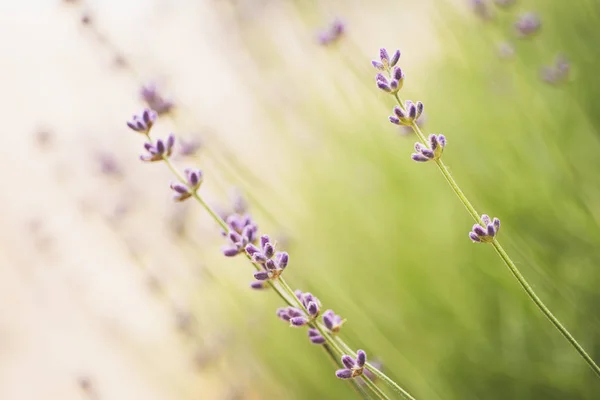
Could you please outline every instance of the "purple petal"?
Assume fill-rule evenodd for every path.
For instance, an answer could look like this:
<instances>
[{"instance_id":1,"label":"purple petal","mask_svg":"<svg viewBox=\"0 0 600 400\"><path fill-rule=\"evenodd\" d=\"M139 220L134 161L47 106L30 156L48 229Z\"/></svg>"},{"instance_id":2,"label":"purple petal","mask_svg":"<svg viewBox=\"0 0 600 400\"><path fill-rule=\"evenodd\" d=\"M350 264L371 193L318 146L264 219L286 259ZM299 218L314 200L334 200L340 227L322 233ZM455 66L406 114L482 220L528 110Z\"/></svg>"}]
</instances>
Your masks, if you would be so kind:
<instances>
[{"instance_id":1,"label":"purple petal","mask_svg":"<svg viewBox=\"0 0 600 400\"><path fill-rule=\"evenodd\" d=\"M305 325L308 324L309 320L305 317L294 317L290 319L290 321L291 325L295 327L300 327Z\"/></svg>"},{"instance_id":2,"label":"purple petal","mask_svg":"<svg viewBox=\"0 0 600 400\"><path fill-rule=\"evenodd\" d=\"M416 161L417 162L425 162L429 161L429 159L421 154L419 153L413 153L411 156L412 160Z\"/></svg>"},{"instance_id":3,"label":"purple petal","mask_svg":"<svg viewBox=\"0 0 600 400\"><path fill-rule=\"evenodd\" d=\"M392 56L390 60L390 66L393 67L398 63L400 56L401 55L400 50L396 50L394 54Z\"/></svg>"},{"instance_id":4,"label":"purple petal","mask_svg":"<svg viewBox=\"0 0 600 400\"><path fill-rule=\"evenodd\" d=\"M267 271L258 271L254 273L254 278L260 281L264 281L269 279L269 275Z\"/></svg>"},{"instance_id":5,"label":"purple petal","mask_svg":"<svg viewBox=\"0 0 600 400\"><path fill-rule=\"evenodd\" d=\"M336 371L336 377L338 377L340 379L351 379L353 373L351 369L340 369Z\"/></svg>"},{"instance_id":6,"label":"purple petal","mask_svg":"<svg viewBox=\"0 0 600 400\"><path fill-rule=\"evenodd\" d=\"M233 247L223 247L222 250L223 254L227 257L233 257L239 254L239 250L237 248Z\"/></svg>"},{"instance_id":7,"label":"purple petal","mask_svg":"<svg viewBox=\"0 0 600 400\"><path fill-rule=\"evenodd\" d=\"M343 355L341 358L341 360L343 364L346 368L350 369L354 368L356 363L355 362L354 358L348 355Z\"/></svg>"},{"instance_id":8,"label":"purple petal","mask_svg":"<svg viewBox=\"0 0 600 400\"><path fill-rule=\"evenodd\" d=\"M474 224L472 228L472 231L479 236L486 236L487 234L486 230L480 225L478 224Z\"/></svg>"},{"instance_id":9,"label":"purple petal","mask_svg":"<svg viewBox=\"0 0 600 400\"><path fill-rule=\"evenodd\" d=\"M385 69L384 65L380 62L375 60L372 60L371 62L373 66L374 67L379 70L383 70Z\"/></svg>"},{"instance_id":10,"label":"purple petal","mask_svg":"<svg viewBox=\"0 0 600 400\"><path fill-rule=\"evenodd\" d=\"M477 234L473 232L470 232L469 235L470 239L474 242L481 242L481 240Z\"/></svg>"},{"instance_id":11,"label":"purple petal","mask_svg":"<svg viewBox=\"0 0 600 400\"><path fill-rule=\"evenodd\" d=\"M356 365L359 367L364 367L367 358L366 353L366 352L362 350L358 350L357 353Z\"/></svg>"}]
</instances>

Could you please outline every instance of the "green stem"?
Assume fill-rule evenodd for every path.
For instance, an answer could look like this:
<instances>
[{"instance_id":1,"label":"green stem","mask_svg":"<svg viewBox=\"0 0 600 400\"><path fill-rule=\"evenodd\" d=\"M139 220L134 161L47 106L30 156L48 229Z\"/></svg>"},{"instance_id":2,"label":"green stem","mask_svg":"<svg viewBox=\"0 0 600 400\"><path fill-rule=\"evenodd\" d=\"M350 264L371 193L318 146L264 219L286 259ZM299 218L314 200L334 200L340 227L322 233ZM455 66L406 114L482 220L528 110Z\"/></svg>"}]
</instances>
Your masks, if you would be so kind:
<instances>
[{"instance_id":1,"label":"green stem","mask_svg":"<svg viewBox=\"0 0 600 400\"><path fill-rule=\"evenodd\" d=\"M268 281L269 285L282 300L289 306L295 306L297 302L302 306L289 285L280 276L279 280L283 287L290 295L293 300L289 299L272 281ZM227 232L229 229L226 222L193 190L192 195L196 200L220 226L223 229ZM168 157L163 157L163 160L171 171L181 183L189 187L186 179L181 174L173 164ZM368 397L362 388L352 379L351 384L356 392L362 397L367 399ZM338 366L338 361L329 346L323 345L324 348L328 354L335 362ZM252 261L251 257L246 253L244 253L254 267L259 271L261 267ZM323 336L324 333L318 323L313 324ZM335 349L342 355L343 353L339 348ZM335 347L335 343L332 342L329 344Z\"/></svg>"},{"instance_id":2,"label":"green stem","mask_svg":"<svg viewBox=\"0 0 600 400\"><path fill-rule=\"evenodd\" d=\"M362 376L363 380L368 387L376 394L379 399L388 400L389 400L389 397L373 382L363 374Z\"/></svg>"},{"instance_id":3,"label":"green stem","mask_svg":"<svg viewBox=\"0 0 600 400\"><path fill-rule=\"evenodd\" d=\"M513 261L500 244L497 239L493 239L492 244L497 253L532 301L576 350L587 363L597 376L600 377L600 368L584 349L570 333L553 314L536 294L525 278L518 269ZM470 214L477 223L481 223L480 215L477 212L474 207L462 191L452 176L448 168L440 158L434 161L438 168L454 192ZM423 144L427 145L427 141L425 136L416 122L412 122L411 126ZM393 94L400 107L404 108L403 103L397 94Z\"/></svg>"}]
</instances>

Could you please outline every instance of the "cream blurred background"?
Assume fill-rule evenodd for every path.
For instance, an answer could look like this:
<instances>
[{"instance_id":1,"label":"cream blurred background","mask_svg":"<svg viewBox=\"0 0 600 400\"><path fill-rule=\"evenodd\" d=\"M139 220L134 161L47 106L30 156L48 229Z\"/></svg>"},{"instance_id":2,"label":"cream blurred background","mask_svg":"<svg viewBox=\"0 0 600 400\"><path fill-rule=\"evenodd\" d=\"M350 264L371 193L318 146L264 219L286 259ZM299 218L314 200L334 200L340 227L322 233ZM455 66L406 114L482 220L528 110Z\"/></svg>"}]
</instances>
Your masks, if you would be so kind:
<instances>
[{"instance_id":1,"label":"cream blurred background","mask_svg":"<svg viewBox=\"0 0 600 400\"><path fill-rule=\"evenodd\" d=\"M202 269L218 254L219 239L213 226L199 213L193 215L195 237L213 237L199 263L181 254L177 231L190 214L171 204L166 186L170 176L163 168L136 162L142 140L126 129L124 121L142 106L137 95L142 84L155 81L177 105L176 118L160 123L163 130L174 130L190 141L201 139L206 151L205 165L234 166L207 184L206 194L211 200L226 199L232 185L250 186L235 174L246 162L231 160L231 153L258 163L266 149L257 138L270 127L268 107L254 101L258 88L264 104L294 101L294 95L283 91L287 79L301 79L305 73L319 74L317 60L324 55L314 43L316 29L325 27L341 8L345 18L362 31L374 31L374 39L365 34L354 38L372 50L380 46L376 39L387 34L385 25L370 26L358 1L321 2L321 15L307 15L315 30L307 33L302 22L285 16L294 12L292 2L278 1L19 1L3 1L0 5L0 77L3 144L0 148L0 168L3 186L0 196L0 363L0 400L74 399L204 399L253 398L253 390L242 377L243 392L229 377L238 366L242 348L206 367L203 362L227 343L227 323L218 320L219 305L205 302L211 291L220 291ZM272 38L284 57L274 69L254 45L264 36ZM278 169L260 178L265 187L298 166L279 153ZM404 42L404 48L410 50L426 40L427 26L407 17L406 31L421 32L420 43ZM281 116L302 136L303 125L290 114ZM425 1L411 10L412 14L428 12ZM321 91L334 93L332 84L323 79ZM277 194L291 202L293 197L285 188ZM208 306L211 312L190 315L191 304L196 312ZM311 47L314 59L304 56ZM245 286L244 279L232 285Z\"/></svg>"}]
</instances>

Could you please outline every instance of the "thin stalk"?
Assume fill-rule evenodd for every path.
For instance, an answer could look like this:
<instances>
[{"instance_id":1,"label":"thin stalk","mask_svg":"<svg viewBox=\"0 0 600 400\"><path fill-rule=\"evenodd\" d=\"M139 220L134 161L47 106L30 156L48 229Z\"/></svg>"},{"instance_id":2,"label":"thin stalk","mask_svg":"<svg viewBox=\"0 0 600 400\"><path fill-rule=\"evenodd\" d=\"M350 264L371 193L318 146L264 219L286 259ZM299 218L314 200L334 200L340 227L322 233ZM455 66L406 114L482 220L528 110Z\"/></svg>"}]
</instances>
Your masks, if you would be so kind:
<instances>
[{"instance_id":1,"label":"thin stalk","mask_svg":"<svg viewBox=\"0 0 600 400\"><path fill-rule=\"evenodd\" d=\"M393 388L396 392L400 394L405 398L411 400L417 400L394 381L390 378L384 373L375 367L371 364L367 362L365 365L365 368L372 372L374 375L386 383ZM344 348L344 350L352 354L354 353L351 348L339 337L335 335L334 339L338 344Z\"/></svg>"},{"instance_id":2,"label":"thin stalk","mask_svg":"<svg viewBox=\"0 0 600 400\"><path fill-rule=\"evenodd\" d=\"M385 400L389 400L389 397L373 382L368 378L363 375L362 374L363 381L377 396L380 399Z\"/></svg>"},{"instance_id":3,"label":"thin stalk","mask_svg":"<svg viewBox=\"0 0 600 400\"><path fill-rule=\"evenodd\" d=\"M532 301L554 326L573 347L586 362L596 375L600 378L600 368L584 349L570 333L553 314L537 295L496 238L491 243L497 253ZM440 158L434 161L438 168L456 195L469 213L477 223L482 223L480 216L452 176L448 168ZM425 146L428 142L418 125L414 121L410 126ZM404 104L397 94L393 95L401 108L404 109Z\"/></svg>"},{"instance_id":4,"label":"thin stalk","mask_svg":"<svg viewBox=\"0 0 600 400\"><path fill-rule=\"evenodd\" d=\"M297 302L303 307L288 284L280 276L279 281L284 290L288 292L293 300L290 300L272 281L268 281L269 285L282 300L289 306L295 306ZM226 231L230 230L229 228L224 220L198 195L196 191L192 191L192 195L200 205L204 208L220 227ZM163 160L170 170L181 183L187 186L187 181L181 174L173 164L168 157L163 157ZM350 383L358 394L363 398L368 399L364 390L360 387L356 381L352 380ZM337 360L330 347L326 345L323 346L328 355L335 361L336 365L339 365ZM343 353L332 340L329 344L342 355ZM260 266L253 262L249 255L245 255L256 269L260 269ZM318 323L313 324L323 336L324 333Z\"/></svg>"}]
</instances>

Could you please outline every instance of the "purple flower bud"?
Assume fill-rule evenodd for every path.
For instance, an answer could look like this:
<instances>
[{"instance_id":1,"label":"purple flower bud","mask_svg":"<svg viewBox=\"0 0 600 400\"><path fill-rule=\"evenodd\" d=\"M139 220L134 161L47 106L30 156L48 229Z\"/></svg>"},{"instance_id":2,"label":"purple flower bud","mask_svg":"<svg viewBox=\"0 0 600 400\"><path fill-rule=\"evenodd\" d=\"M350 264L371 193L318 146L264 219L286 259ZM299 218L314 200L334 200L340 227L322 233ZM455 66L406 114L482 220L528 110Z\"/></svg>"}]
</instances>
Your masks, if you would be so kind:
<instances>
[{"instance_id":1,"label":"purple flower bud","mask_svg":"<svg viewBox=\"0 0 600 400\"><path fill-rule=\"evenodd\" d=\"M252 261L259 264L264 264L267 260L267 259L262 253L258 252L259 253L255 253L252 257Z\"/></svg>"},{"instance_id":2,"label":"purple flower bud","mask_svg":"<svg viewBox=\"0 0 600 400\"><path fill-rule=\"evenodd\" d=\"M277 269L277 267L274 260L270 259L267 259L265 263L264 262L265 267L268 271L272 271Z\"/></svg>"},{"instance_id":3,"label":"purple flower bud","mask_svg":"<svg viewBox=\"0 0 600 400\"><path fill-rule=\"evenodd\" d=\"M390 65L390 67L394 67L398 62L401 54L400 51L401 50L396 50L394 54L392 56L389 63Z\"/></svg>"},{"instance_id":4,"label":"purple flower bud","mask_svg":"<svg viewBox=\"0 0 600 400\"><path fill-rule=\"evenodd\" d=\"M331 314L333 314L334 313L330 310L327 310L323 315L322 319L327 329L332 330L333 328L333 318Z\"/></svg>"},{"instance_id":5,"label":"purple flower bud","mask_svg":"<svg viewBox=\"0 0 600 400\"><path fill-rule=\"evenodd\" d=\"M245 249L246 253L250 256L254 256L255 254L260 252L260 251L257 247L252 244L248 244Z\"/></svg>"},{"instance_id":6,"label":"purple flower bud","mask_svg":"<svg viewBox=\"0 0 600 400\"><path fill-rule=\"evenodd\" d=\"M397 125L400 125L400 119L394 116L390 116L389 119L390 122Z\"/></svg>"},{"instance_id":7,"label":"purple flower bud","mask_svg":"<svg viewBox=\"0 0 600 400\"><path fill-rule=\"evenodd\" d=\"M265 257L269 259L269 258L273 257L275 251L274 246L270 243L266 243L263 248L263 252Z\"/></svg>"},{"instance_id":8,"label":"purple flower bud","mask_svg":"<svg viewBox=\"0 0 600 400\"><path fill-rule=\"evenodd\" d=\"M496 232L498 232L500 227L500 220L498 218L494 218L493 220L493 224L495 228Z\"/></svg>"},{"instance_id":9,"label":"purple flower bud","mask_svg":"<svg viewBox=\"0 0 600 400\"><path fill-rule=\"evenodd\" d=\"M153 150L154 148L154 146L150 143L146 142L145 144L144 142L144 146L145 150L149 151L149 152Z\"/></svg>"},{"instance_id":10,"label":"purple flower bud","mask_svg":"<svg viewBox=\"0 0 600 400\"><path fill-rule=\"evenodd\" d=\"M481 240L478 235L474 232L470 232L469 235L470 239L474 242L481 242Z\"/></svg>"},{"instance_id":11,"label":"purple flower bud","mask_svg":"<svg viewBox=\"0 0 600 400\"><path fill-rule=\"evenodd\" d=\"M289 256L287 252L279 252L277 256L277 263L280 269L284 269L286 268L289 261Z\"/></svg>"},{"instance_id":12,"label":"purple flower bud","mask_svg":"<svg viewBox=\"0 0 600 400\"><path fill-rule=\"evenodd\" d=\"M350 369L354 368L355 364L355 359L348 355L343 355L341 358L341 360L343 364L346 368Z\"/></svg>"},{"instance_id":13,"label":"purple flower bud","mask_svg":"<svg viewBox=\"0 0 600 400\"><path fill-rule=\"evenodd\" d=\"M233 247L223 247L222 250L223 254L227 257L233 257L239 254L239 250L237 248Z\"/></svg>"},{"instance_id":14,"label":"purple flower bud","mask_svg":"<svg viewBox=\"0 0 600 400\"><path fill-rule=\"evenodd\" d=\"M472 230L476 235L481 236L486 236L487 232L486 231L481 225L477 224L475 224L474 226L473 224Z\"/></svg>"},{"instance_id":15,"label":"purple flower bud","mask_svg":"<svg viewBox=\"0 0 600 400\"><path fill-rule=\"evenodd\" d=\"M365 352L362 350L358 350L357 353L356 365L361 368L365 365L367 357Z\"/></svg>"},{"instance_id":16,"label":"purple flower bud","mask_svg":"<svg viewBox=\"0 0 600 400\"><path fill-rule=\"evenodd\" d=\"M314 337L310 337L310 341L314 344L320 345L326 343L326 339L324 337L320 336L312 336Z\"/></svg>"},{"instance_id":17,"label":"purple flower bud","mask_svg":"<svg viewBox=\"0 0 600 400\"><path fill-rule=\"evenodd\" d=\"M164 154L165 152L165 146L162 140L160 139L158 139L156 143L156 149L158 154Z\"/></svg>"},{"instance_id":18,"label":"purple flower bud","mask_svg":"<svg viewBox=\"0 0 600 400\"><path fill-rule=\"evenodd\" d=\"M288 310L284 308L278 308L276 312L276 315L281 319L287 322L291 321L290 320L290 317L288 313Z\"/></svg>"},{"instance_id":19,"label":"purple flower bud","mask_svg":"<svg viewBox=\"0 0 600 400\"><path fill-rule=\"evenodd\" d=\"M270 242L270 239L268 235L262 235L260 239L261 248L264 250L266 245Z\"/></svg>"},{"instance_id":20,"label":"purple flower bud","mask_svg":"<svg viewBox=\"0 0 600 400\"><path fill-rule=\"evenodd\" d=\"M381 62L374 60L372 62L371 60L373 67L374 67L379 70L383 70L385 69L384 65Z\"/></svg>"},{"instance_id":21,"label":"purple flower bud","mask_svg":"<svg viewBox=\"0 0 600 400\"><path fill-rule=\"evenodd\" d=\"M411 103L410 104L408 107L408 118L411 119L411 123L416 117L417 111L415 104Z\"/></svg>"},{"instance_id":22,"label":"purple flower bud","mask_svg":"<svg viewBox=\"0 0 600 400\"><path fill-rule=\"evenodd\" d=\"M353 371L349 369L340 369L336 371L336 376L340 379L351 379L353 374Z\"/></svg>"},{"instance_id":23,"label":"purple flower bud","mask_svg":"<svg viewBox=\"0 0 600 400\"><path fill-rule=\"evenodd\" d=\"M387 84L388 83L388 79L381 73L378 73L376 76L376 82L383 82Z\"/></svg>"},{"instance_id":24,"label":"purple flower bud","mask_svg":"<svg viewBox=\"0 0 600 400\"><path fill-rule=\"evenodd\" d=\"M308 303L307 310L309 314L311 317L315 317L319 313L319 309L318 304L312 301Z\"/></svg>"},{"instance_id":25,"label":"purple flower bud","mask_svg":"<svg viewBox=\"0 0 600 400\"><path fill-rule=\"evenodd\" d=\"M298 317L294 317L290 319L290 322L292 326L297 327L301 327L309 323L309 320L305 317L302 316Z\"/></svg>"},{"instance_id":26,"label":"purple flower bud","mask_svg":"<svg viewBox=\"0 0 600 400\"><path fill-rule=\"evenodd\" d=\"M308 336L311 337L320 336L320 334L318 330L313 328L309 328L308 332Z\"/></svg>"},{"instance_id":27,"label":"purple flower bud","mask_svg":"<svg viewBox=\"0 0 600 400\"><path fill-rule=\"evenodd\" d=\"M381 48L380 51L380 59L382 63L389 65L389 56L387 51L385 48Z\"/></svg>"},{"instance_id":28,"label":"purple flower bud","mask_svg":"<svg viewBox=\"0 0 600 400\"><path fill-rule=\"evenodd\" d=\"M242 236L236 232L234 231L230 231L228 235L229 239L234 243L238 243L242 242Z\"/></svg>"},{"instance_id":29,"label":"purple flower bud","mask_svg":"<svg viewBox=\"0 0 600 400\"><path fill-rule=\"evenodd\" d=\"M493 225L494 224L490 224L488 225L487 226L487 235L491 237L494 237L495 235L495 229Z\"/></svg>"},{"instance_id":30,"label":"purple flower bud","mask_svg":"<svg viewBox=\"0 0 600 400\"><path fill-rule=\"evenodd\" d=\"M172 150L173 147L175 143L175 135L172 133L168 136L166 146L168 151Z\"/></svg>"},{"instance_id":31,"label":"purple flower bud","mask_svg":"<svg viewBox=\"0 0 600 400\"><path fill-rule=\"evenodd\" d=\"M429 158L428 158L423 155L419 153L413 153L411 156L412 160L416 161L417 162L425 162L429 161Z\"/></svg>"},{"instance_id":32,"label":"purple flower bud","mask_svg":"<svg viewBox=\"0 0 600 400\"><path fill-rule=\"evenodd\" d=\"M421 152L422 155L429 159L433 159L435 157L435 153L432 150L428 149L422 149Z\"/></svg>"},{"instance_id":33,"label":"purple flower bud","mask_svg":"<svg viewBox=\"0 0 600 400\"><path fill-rule=\"evenodd\" d=\"M485 214L482 214L481 219L484 225L489 225L491 222L491 220L489 216Z\"/></svg>"},{"instance_id":34,"label":"purple flower bud","mask_svg":"<svg viewBox=\"0 0 600 400\"><path fill-rule=\"evenodd\" d=\"M386 92L390 93L392 90L390 86L387 83L379 81L377 83L378 88Z\"/></svg>"},{"instance_id":35,"label":"purple flower bud","mask_svg":"<svg viewBox=\"0 0 600 400\"><path fill-rule=\"evenodd\" d=\"M269 279L269 273L266 271L258 271L254 273L254 278L260 281L264 281Z\"/></svg>"},{"instance_id":36,"label":"purple flower bud","mask_svg":"<svg viewBox=\"0 0 600 400\"><path fill-rule=\"evenodd\" d=\"M254 289L255 290L262 290L268 288L268 284L266 282L262 281L254 281L250 283L250 288Z\"/></svg>"},{"instance_id":37,"label":"purple flower bud","mask_svg":"<svg viewBox=\"0 0 600 400\"><path fill-rule=\"evenodd\" d=\"M424 105L421 101L417 101L416 105L417 109L417 118L420 117L424 110Z\"/></svg>"},{"instance_id":38,"label":"purple flower bud","mask_svg":"<svg viewBox=\"0 0 600 400\"><path fill-rule=\"evenodd\" d=\"M438 135L438 141L443 149L446 145L446 139L444 135Z\"/></svg>"},{"instance_id":39,"label":"purple flower bud","mask_svg":"<svg viewBox=\"0 0 600 400\"><path fill-rule=\"evenodd\" d=\"M395 67L393 71L392 76L395 80L400 81L404 76L403 72L402 72L401 68L397 67Z\"/></svg>"},{"instance_id":40,"label":"purple flower bud","mask_svg":"<svg viewBox=\"0 0 600 400\"><path fill-rule=\"evenodd\" d=\"M171 189L180 194L184 194L188 193L188 188L185 186L179 183L171 183L170 186Z\"/></svg>"},{"instance_id":41,"label":"purple flower bud","mask_svg":"<svg viewBox=\"0 0 600 400\"><path fill-rule=\"evenodd\" d=\"M406 114L402 108L398 106L395 106L393 110L394 114L400 119L402 119L406 118Z\"/></svg>"},{"instance_id":42,"label":"purple flower bud","mask_svg":"<svg viewBox=\"0 0 600 400\"><path fill-rule=\"evenodd\" d=\"M399 88L399 82L395 79L390 82L389 86L392 91L393 92L397 92Z\"/></svg>"}]
</instances>

